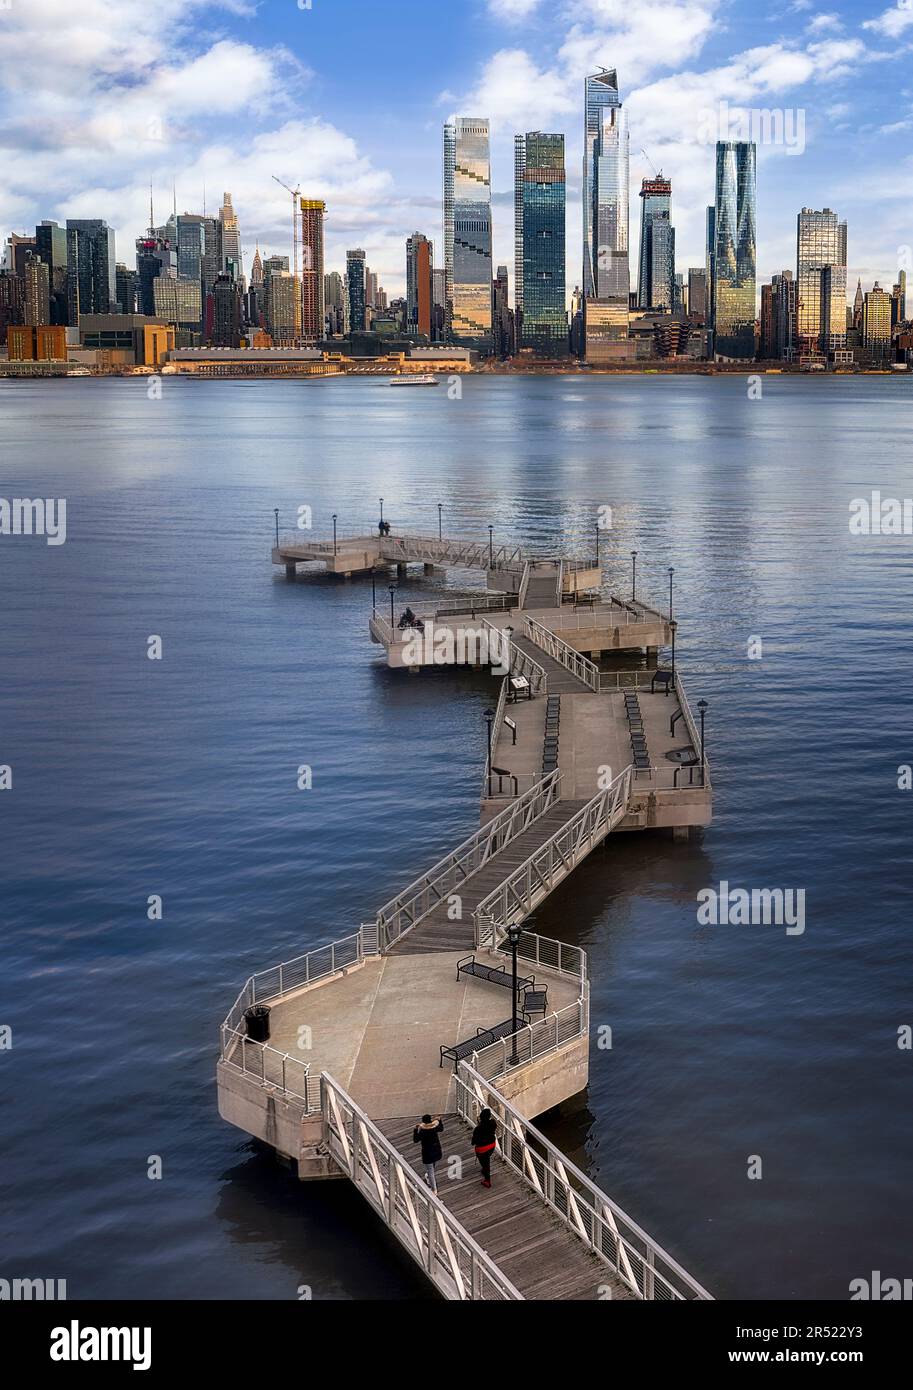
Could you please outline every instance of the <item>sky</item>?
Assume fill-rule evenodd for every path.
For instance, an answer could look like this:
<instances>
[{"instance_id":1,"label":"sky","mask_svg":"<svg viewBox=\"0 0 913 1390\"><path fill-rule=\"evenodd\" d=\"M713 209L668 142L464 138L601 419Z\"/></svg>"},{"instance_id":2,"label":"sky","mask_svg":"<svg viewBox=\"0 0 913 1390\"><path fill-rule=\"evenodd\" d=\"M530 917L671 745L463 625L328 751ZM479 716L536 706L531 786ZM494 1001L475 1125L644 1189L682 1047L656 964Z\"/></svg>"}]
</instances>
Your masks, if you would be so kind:
<instances>
[{"instance_id":1,"label":"sky","mask_svg":"<svg viewBox=\"0 0 913 1390\"><path fill-rule=\"evenodd\" d=\"M758 150L758 282L795 265L795 214L803 206L832 208L848 221L848 286L894 283L899 265L913 273L913 0L833 6L802 0L437 0L424 5L383 0L0 0L0 236L31 231L41 218L102 217L116 229L118 259L134 265L133 241L147 226L151 181L158 223L170 213L174 186L178 212L215 211L228 189L240 219L246 272L257 243L263 256L291 251L291 199L271 177L327 201L326 269L343 269L346 248L360 245L389 294L404 291L406 236L418 229L434 240L436 264L442 264L442 124L454 114L491 118L494 260L513 269L513 135L527 130L564 131L568 141L568 290L580 282L583 81L588 72L615 67L630 126L632 264L637 251L640 181L656 167L672 180L677 270L703 264L704 210L713 199L714 141L723 130L736 137L753 111L775 112Z\"/></svg>"}]
</instances>

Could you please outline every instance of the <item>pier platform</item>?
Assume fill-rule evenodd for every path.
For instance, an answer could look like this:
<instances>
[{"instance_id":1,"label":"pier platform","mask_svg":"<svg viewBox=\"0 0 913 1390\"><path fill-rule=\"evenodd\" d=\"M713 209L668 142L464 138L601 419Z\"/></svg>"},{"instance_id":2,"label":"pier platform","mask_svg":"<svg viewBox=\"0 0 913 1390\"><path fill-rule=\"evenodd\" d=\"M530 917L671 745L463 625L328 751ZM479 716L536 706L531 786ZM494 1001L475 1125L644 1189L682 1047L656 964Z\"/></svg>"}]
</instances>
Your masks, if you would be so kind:
<instances>
[{"instance_id":1,"label":"pier platform","mask_svg":"<svg viewBox=\"0 0 913 1390\"><path fill-rule=\"evenodd\" d=\"M529 916L610 834L652 828L687 833L710 821L712 788L704 749L677 669L604 672L581 652L612 650L616 634L628 632L632 647L672 630L663 615L640 604L597 600L580 613L578 579L597 587L585 565L503 549L494 568L492 547L450 542L465 562L497 575L501 589L468 614L480 641L468 660L417 662L487 666L499 683L480 795L480 824L461 844L408 885L349 936L249 978L222 1025L217 1078L220 1114L294 1164L302 1180L349 1178L445 1298L469 1300L562 1299L708 1299L707 1290L546 1139L533 1121L584 1089L588 1080L589 984L585 951L532 932ZM418 1115L425 1111L446 1116L436 1196L423 1184L411 1135ZM332 563L370 557L372 563L436 563L434 543L387 538L375 545L333 550ZM467 1139L483 1105L495 1116L498 1137L491 1190L481 1187ZM391 659L405 643L375 610L370 634ZM463 609L429 615L425 625L465 626ZM257 1036L250 1009L266 1004L268 1037ZM388 540L408 562L381 551Z\"/></svg>"}]
</instances>

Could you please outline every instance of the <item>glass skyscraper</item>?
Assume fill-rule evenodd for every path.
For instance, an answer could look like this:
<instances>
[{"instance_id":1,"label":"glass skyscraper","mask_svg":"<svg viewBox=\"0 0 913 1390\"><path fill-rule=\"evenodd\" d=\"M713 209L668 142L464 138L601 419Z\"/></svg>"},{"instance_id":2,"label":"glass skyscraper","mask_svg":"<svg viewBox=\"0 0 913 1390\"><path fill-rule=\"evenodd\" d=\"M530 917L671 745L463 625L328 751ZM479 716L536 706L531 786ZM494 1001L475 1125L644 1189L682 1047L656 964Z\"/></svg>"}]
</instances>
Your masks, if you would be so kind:
<instances>
[{"instance_id":1,"label":"glass skyscraper","mask_svg":"<svg viewBox=\"0 0 913 1390\"><path fill-rule=\"evenodd\" d=\"M837 214L827 207L819 212L804 207L797 216L796 333L798 349L802 355L826 354L846 347L846 290L847 224L838 220Z\"/></svg>"},{"instance_id":2,"label":"glass skyscraper","mask_svg":"<svg viewBox=\"0 0 913 1390\"><path fill-rule=\"evenodd\" d=\"M103 220L87 219L68 219L66 226L67 242L67 299L68 321L71 326L78 326L79 315L117 313L115 233Z\"/></svg>"},{"instance_id":3,"label":"glass skyscraper","mask_svg":"<svg viewBox=\"0 0 913 1390\"><path fill-rule=\"evenodd\" d=\"M643 179L640 196L642 201L638 285L638 303L641 309L659 308L672 309L674 298L674 230L671 223L671 182L659 175L655 179ZM657 231L654 237L654 223Z\"/></svg>"},{"instance_id":4,"label":"glass skyscraper","mask_svg":"<svg viewBox=\"0 0 913 1390\"><path fill-rule=\"evenodd\" d=\"M756 281L756 145L752 142L722 141L716 144L716 178L713 310L715 356L728 359L753 359L755 355Z\"/></svg>"},{"instance_id":5,"label":"glass skyscraper","mask_svg":"<svg viewBox=\"0 0 913 1390\"><path fill-rule=\"evenodd\" d=\"M625 116L619 96L616 71L603 71L585 79L585 144L583 178L583 284L585 297L610 298L623 297L627 305L629 290L628 235L628 203L629 139Z\"/></svg>"},{"instance_id":6,"label":"glass skyscraper","mask_svg":"<svg viewBox=\"0 0 913 1390\"><path fill-rule=\"evenodd\" d=\"M566 355L568 340L565 288L566 240L566 188L564 135L534 132L515 138L515 172L519 182L514 194L518 220L515 238L519 253L515 266L515 304L522 312L519 336L520 346L551 357Z\"/></svg>"},{"instance_id":7,"label":"glass skyscraper","mask_svg":"<svg viewBox=\"0 0 913 1390\"><path fill-rule=\"evenodd\" d=\"M487 351L492 350L492 240L489 123L483 119L459 117L444 127L444 246L448 336L455 342Z\"/></svg>"},{"instance_id":8,"label":"glass skyscraper","mask_svg":"<svg viewBox=\"0 0 913 1390\"><path fill-rule=\"evenodd\" d=\"M347 250L346 268L349 332L363 332L366 328L366 261L364 249Z\"/></svg>"}]
</instances>

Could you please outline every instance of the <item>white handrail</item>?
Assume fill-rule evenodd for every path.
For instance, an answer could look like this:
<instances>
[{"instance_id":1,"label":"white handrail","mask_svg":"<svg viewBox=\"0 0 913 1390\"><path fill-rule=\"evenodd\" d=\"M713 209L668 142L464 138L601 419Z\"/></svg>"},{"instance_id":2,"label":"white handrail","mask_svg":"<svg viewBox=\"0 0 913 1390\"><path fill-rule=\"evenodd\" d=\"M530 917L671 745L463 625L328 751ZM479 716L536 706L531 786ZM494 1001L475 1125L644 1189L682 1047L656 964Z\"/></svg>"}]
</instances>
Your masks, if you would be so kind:
<instances>
[{"instance_id":1,"label":"white handrail","mask_svg":"<svg viewBox=\"0 0 913 1390\"><path fill-rule=\"evenodd\" d=\"M497 748L505 713L509 678L505 676L502 681L491 730L490 741L490 751L486 751L486 758L483 773L481 799L485 800L489 794L490 771L492 766L492 758Z\"/></svg>"},{"instance_id":2,"label":"white handrail","mask_svg":"<svg viewBox=\"0 0 913 1390\"><path fill-rule=\"evenodd\" d=\"M259 1043L238 1031L223 1024L220 1033L220 1061L263 1086L305 1101L305 1111L312 1110L309 1077L310 1064L263 1043Z\"/></svg>"},{"instance_id":3,"label":"white handrail","mask_svg":"<svg viewBox=\"0 0 913 1390\"><path fill-rule=\"evenodd\" d=\"M320 1078L324 1141L331 1156L439 1290L448 1300L471 1301L522 1301L519 1291L374 1123L333 1078L324 1071Z\"/></svg>"},{"instance_id":4,"label":"white handrail","mask_svg":"<svg viewBox=\"0 0 913 1390\"><path fill-rule=\"evenodd\" d=\"M533 642L594 692L598 692L600 687L600 671L596 665L564 641L554 632L528 615L526 619L529 638Z\"/></svg>"},{"instance_id":5,"label":"white handrail","mask_svg":"<svg viewBox=\"0 0 913 1390\"><path fill-rule=\"evenodd\" d=\"M632 784L632 768L628 767L562 826L501 884L483 899L474 910L475 938L478 945L489 932L487 918L493 923L494 941L512 923L528 915L626 815Z\"/></svg>"},{"instance_id":6,"label":"white handrail","mask_svg":"<svg viewBox=\"0 0 913 1390\"><path fill-rule=\"evenodd\" d=\"M548 680L546 670L508 638L504 630L496 627L483 618L479 618L482 626L490 630L489 651L493 657L500 653L504 654L505 646L509 664L510 675L525 676L529 681L533 695L547 694Z\"/></svg>"},{"instance_id":7,"label":"white handrail","mask_svg":"<svg viewBox=\"0 0 913 1390\"><path fill-rule=\"evenodd\" d=\"M473 1124L481 1107L490 1109L498 1127L498 1156L517 1173L593 1253L597 1255L639 1299L665 1301L712 1301L712 1296L692 1276L517 1110L487 1078L468 1062L460 1062L456 1070L457 1108L462 1118Z\"/></svg>"},{"instance_id":8,"label":"white handrail","mask_svg":"<svg viewBox=\"0 0 913 1390\"><path fill-rule=\"evenodd\" d=\"M378 938L381 950L385 950L437 906L451 889L455 889L488 860L524 831L553 805L560 795L560 772L556 769L510 805L378 910L377 917Z\"/></svg>"}]
</instances>

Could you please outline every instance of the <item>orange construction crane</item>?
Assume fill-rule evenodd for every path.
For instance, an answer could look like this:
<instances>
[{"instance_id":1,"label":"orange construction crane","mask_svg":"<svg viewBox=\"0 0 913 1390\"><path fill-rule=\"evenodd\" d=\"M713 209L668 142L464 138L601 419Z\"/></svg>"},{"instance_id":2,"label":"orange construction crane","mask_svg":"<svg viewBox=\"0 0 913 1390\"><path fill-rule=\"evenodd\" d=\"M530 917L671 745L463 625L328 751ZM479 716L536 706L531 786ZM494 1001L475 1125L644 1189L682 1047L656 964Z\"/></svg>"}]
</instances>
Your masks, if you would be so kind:
<instances>
[{"instance_id":1,"label":"orange construction crane","mask_svg":"<svg viewBox=\"0 0 913 1390\"><path fill-rule=\"evenodd\" d=\"M271 177L292 196L293 262L293 271L295 288L294 301L294 322L296 339L300 339L302 326L301 317L301 293L299 281L298 234L298 218L299 202L301 190L299 186L292 189L276 176Z\"/></svg>"}]
</instances>

